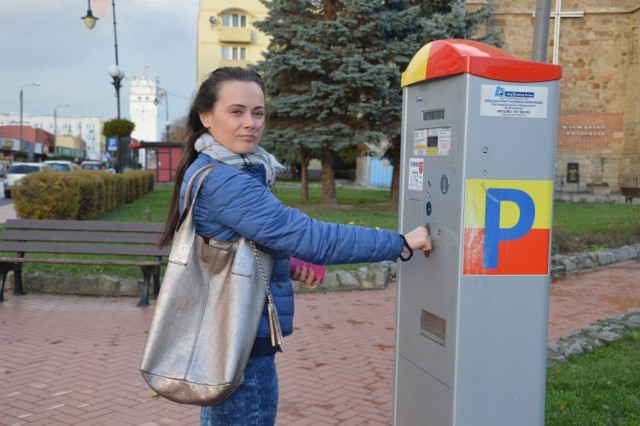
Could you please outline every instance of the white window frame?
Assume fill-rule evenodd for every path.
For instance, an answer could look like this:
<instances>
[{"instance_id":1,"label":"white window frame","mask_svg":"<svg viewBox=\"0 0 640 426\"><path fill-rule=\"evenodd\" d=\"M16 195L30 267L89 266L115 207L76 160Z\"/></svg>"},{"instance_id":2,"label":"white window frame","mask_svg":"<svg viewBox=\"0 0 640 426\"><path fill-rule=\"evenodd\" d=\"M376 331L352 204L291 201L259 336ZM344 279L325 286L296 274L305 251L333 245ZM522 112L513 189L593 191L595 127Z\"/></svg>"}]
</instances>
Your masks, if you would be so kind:
<instances>
[{"instance_id":1,"label":"white window frame","mask_svg":"<svg viewBox=\"0 0 640 426\"><path fill-rule=\"evenodd\" d=\"M225 13L222 17L222 27L247 27L247 16L243 14L235 13Z\"/></svg>"},{"instance_id":2,"label":"white window frame","mask_svg":"<svg viewBox=\"0 0 640 426\"><path fill-rule=\"evenodd\" d=\"M235 60L242 61L246 60L246 48L241 46L234 46L231 45L227 46L222 46L222 60Z\"/></svg>"}]
</instances>

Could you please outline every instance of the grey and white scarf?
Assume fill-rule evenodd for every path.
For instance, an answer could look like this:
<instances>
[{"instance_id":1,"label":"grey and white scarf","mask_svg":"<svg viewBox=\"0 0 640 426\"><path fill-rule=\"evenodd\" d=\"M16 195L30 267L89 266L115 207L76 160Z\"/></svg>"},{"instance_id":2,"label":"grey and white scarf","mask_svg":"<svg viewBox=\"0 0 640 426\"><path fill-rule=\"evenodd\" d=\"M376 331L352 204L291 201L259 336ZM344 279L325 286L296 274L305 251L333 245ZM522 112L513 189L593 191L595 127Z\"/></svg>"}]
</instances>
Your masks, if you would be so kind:
<instances>
[{"instance_id":1,"label":"grey and white scarf","mask_svg":"<svg viewBox=\"0 0 640 426\"><path fill-rule=\"evenodd\" d=\"M194 146L197 151L207 155L214 159L240 169L246 166L263 164L266 171L267 184L271 187L275 181L276 173L286 171L286 168L278 162L274 156L259 146L252 153L245 155L241 155L234 153L220 144L209 134L205 133L196 141Z\"/></svg>"}]
</instances>

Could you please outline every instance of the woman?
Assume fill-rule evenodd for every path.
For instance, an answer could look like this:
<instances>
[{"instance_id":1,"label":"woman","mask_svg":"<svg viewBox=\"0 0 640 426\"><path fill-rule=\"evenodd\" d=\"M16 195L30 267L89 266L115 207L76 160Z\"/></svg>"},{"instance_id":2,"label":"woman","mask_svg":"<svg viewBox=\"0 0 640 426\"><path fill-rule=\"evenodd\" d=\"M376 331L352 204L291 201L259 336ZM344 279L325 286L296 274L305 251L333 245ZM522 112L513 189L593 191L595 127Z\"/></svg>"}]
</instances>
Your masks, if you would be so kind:
<instances>
[{"instance_id":1,"label":"woman","mask_svg":"<svg viewBox=\"0 0 640 426\"><path fill-rule=\"evenodd\" d=\"M187 146L176 172L176 185L173 191L168 220L160 244L165 245L171 241L179 216L181 202L185 194L187 182L197 170L211 163L220 164L204 180L196 201L193 214L197 233L202 236L224 240L237 240L241 235L252 241L274 257L274 266L270 282L284 336L291 334L293 327L293 294L288 258L292 256L316 264L334 264L372 262L397 259L403 251L410 257L413 250L431 250L431 244L427 231L421 227L403 236L396 232L321 222L311 219L298 210L284 205L269 191L276 174L283 167L259 145L266 119L264 84L260 76L252 70L225 66L216 70L202 83L189 112ZM271 347L266 312L262 316L257 337L244 376L244 383L221 405L201 408L201 425L273 425L276 419L278 399L278 383L274 358L280 347ZM303 268L294 272L293 278L317 285L312 271Z\"/></svg>"}]
</instances>

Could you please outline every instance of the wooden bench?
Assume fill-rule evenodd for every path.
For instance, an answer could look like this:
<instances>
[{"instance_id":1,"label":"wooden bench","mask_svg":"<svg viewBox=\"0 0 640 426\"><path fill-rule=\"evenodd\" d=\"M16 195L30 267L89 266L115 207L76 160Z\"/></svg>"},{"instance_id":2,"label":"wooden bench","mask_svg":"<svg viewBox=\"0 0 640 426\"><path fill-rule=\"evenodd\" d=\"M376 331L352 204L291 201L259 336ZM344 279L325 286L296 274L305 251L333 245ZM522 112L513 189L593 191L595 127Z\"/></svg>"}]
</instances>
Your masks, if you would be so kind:
<instances>
[{"instance_id":1,"label":"wooden bench","mask_svg":"<svg viewBox=\"0 0 640 426\"><path fill-rule=\"evenodd\" d=\"M14 271L14 295L23 295L22 274L22 263L29 263L106 265L125 266L137 266L141 268L144 278L144 288L138 306L148 306L151 281L154 280L154 294L158 294L160 283L160 269L170 252L170 247L158 248L156 246L165 223L93 221L55 220L9 219L5 224L5 228L0 244L0 272L2 276L2 286L0 290L0 301L2 301L7 273ZM77 255L89 255L84 258L79 256L76 258L47 256L51 254ZM16 252L16 257L6 257L6 252ZM115 256L128 259L111 259L104 256ZM31 254L40 254L40 257L25 257Z\"/></svg>"},{"instance_id":2,"label":"wooden bench","mask_svg":"<svg viewBox=\"0 0 640 426\"><path fill-rule=\"evenodd\" d=\"M625 202L631 203L633 202L633 198L640 198L640 188L636 187L621 187L620 190L621 194L625 197Z\"/></svg>"}]
</instances>

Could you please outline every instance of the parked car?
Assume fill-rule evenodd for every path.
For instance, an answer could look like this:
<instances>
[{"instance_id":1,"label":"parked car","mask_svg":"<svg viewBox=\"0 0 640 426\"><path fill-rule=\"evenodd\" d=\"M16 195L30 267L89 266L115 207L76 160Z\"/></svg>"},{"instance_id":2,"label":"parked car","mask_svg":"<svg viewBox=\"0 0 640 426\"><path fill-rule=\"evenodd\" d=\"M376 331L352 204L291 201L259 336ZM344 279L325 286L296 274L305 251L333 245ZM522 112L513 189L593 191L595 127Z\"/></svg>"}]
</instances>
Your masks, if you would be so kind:
<instances>
[{"instance_id":1,"label":"parked car","mask_svg":"<svg viewBox=\"0 0 640 426\"><path fill-rule=\"evenodd\" d=\"M11 164L7 171L4 186L4 192L5 198L11 198L11 192L27 174L38 172L49 172L53 170L48 164L31 162L16 162Z\"/></svg>"},{"instance_id":2,"label":"parked car","mask_svg":"<svg viewBox=\"0 0 640 426\"><path fill-rule=\"evenodd\" d=\"M83 161L80 166L82 170L103 170L104 168L101 162L97 161Z\"/></svg>"},{"instance_id":3,"label":"parked car","mask_svg":"<svg viewBox=\"0 0 640 426\"><path fill-rule=\"evenodd\" d=\"M81 170L81 167L75 163L71 161L59 160L48 160L43 163L50 165L53 171L62 172L76 171Z\"/></svg>"}]
</instances>

